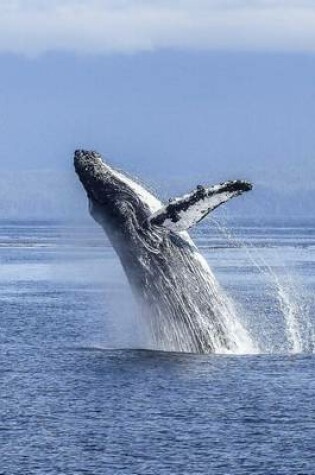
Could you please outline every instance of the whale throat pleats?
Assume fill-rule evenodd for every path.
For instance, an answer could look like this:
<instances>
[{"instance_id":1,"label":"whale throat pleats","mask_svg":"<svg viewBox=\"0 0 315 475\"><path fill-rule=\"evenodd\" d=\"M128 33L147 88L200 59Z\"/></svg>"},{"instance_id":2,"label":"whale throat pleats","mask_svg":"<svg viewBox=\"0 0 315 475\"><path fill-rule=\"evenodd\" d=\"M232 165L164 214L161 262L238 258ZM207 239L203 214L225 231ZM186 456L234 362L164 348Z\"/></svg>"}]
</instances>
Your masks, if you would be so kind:
<instances>
[{"instance_id":1,"label":"whale throat pleats","mask_svg":"<svg viewBox=\"0 0 315 475\"><path fill-rule=\"evenodd\" d=\"M252 185L247 182L239 180L227 182L207 188L199 185L194 191L179 198L173 199L166 205L154 213L149 218L149 224L156 226L161 226L174 232L179 232L184 231L190 228L207 216L207 214L232 198L252 189Z\"/></svg>"}]
</instances>

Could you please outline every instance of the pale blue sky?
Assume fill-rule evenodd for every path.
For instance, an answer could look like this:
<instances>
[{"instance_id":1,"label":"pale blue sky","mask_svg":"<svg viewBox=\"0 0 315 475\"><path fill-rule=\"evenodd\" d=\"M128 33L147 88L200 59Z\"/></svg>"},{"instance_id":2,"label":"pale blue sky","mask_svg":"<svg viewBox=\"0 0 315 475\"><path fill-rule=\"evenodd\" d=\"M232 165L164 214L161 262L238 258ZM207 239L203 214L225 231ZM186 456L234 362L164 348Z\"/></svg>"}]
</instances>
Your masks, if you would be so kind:
<instances>
[{"instance_id":1,"label":"pale blue sky","mask_svg":"<svg viewBox=\"0 0 315 475\"><path fill-rule=\"evenodd\" d=\"M280 189L284 192L315 190L315 1L274 0L232 1L197 0L159 1L131 1L65 0L61 2L0 0L0 160L2 172L0 198L7 196L11 181L5 177L31 170L70 173L73 149L80 147L93 148L107 155L112 163L155 182L197 181L213 182L236 177L250 179L260 186ZM57 191L55 183L47 193Z\"/></svg>"},{"instance_id":2,"label":"pale blue sky","mask_svg":"<svg viewBox=\"0 0 315 475\"><path fill-rule=\"evenodd\" d=\"M215 175L216 179L242 174L263 184L276 183L285 186L307 185L312 186L315 169L315 59L312 55L247 53L175 52L158 51L127 56L122 54L93 57L53 54L31 59L9 55L0 57L1 69L0 110L2 137L0 144L0 154L7 169L67 169L74 149L78 147L96 148L108 156L110 160L135 171L166 176L170 173Z\"/></svg>"}]
</instances>

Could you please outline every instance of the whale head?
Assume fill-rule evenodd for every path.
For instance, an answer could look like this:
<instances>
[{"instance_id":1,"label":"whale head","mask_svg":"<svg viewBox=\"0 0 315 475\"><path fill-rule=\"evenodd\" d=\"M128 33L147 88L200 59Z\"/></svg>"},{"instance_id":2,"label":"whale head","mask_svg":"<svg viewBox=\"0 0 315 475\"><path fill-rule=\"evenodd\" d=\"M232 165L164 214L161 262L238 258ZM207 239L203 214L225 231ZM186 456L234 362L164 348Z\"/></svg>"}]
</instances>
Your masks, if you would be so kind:
<instances>
[{"instance_id":1,"label":"whale head","mask_svg":"<svg viewBox=\"0 0 315 475\"><path fill-rule=\"evenodd\" d=\"M74 156L74 165L77 174L88 195L90 208L90 212L94 219L104 226L109 225L113 226L118 230L126 232L130 227L135 228L141 228L151 214L161 207L161 202L139 184L135 181L104 163L100 154L94 151L76 150Z\"/></svg>"}]
</instances>

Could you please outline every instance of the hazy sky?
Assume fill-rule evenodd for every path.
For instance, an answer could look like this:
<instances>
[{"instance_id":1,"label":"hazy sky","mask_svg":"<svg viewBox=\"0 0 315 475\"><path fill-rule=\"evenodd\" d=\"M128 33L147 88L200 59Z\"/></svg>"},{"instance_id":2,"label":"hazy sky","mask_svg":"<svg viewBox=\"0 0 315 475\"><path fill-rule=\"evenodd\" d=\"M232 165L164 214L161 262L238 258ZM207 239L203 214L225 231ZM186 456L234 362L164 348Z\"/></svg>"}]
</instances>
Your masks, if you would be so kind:
<instances>
[{"instance_id":1,"label":"hazy sky","mask_svg":"<svg viewBox=\"0 0 315 475\"><path fill-rule=\"evenodd\" d=\"M0 3L0 48L5 51L35 54L45 51L56 50L94 53L99 52L121 52L152 51L163 48L204 49L249 49L254 50L315 51L315 18L314 1L309 0L118 0L3 0Z\"/></svg>"},{"instance_id":2,"label":"hazy sky","mask_svg":"<svg viewBox=\"0 0 315 475\"><path fill-rule=\"evenodd\" d=\"M154 0L61 0L0 0L0 160L2 172L0 179L0 197L8 196L16 173L22 174L28 170L47 171L72 173L71 157L74 149L80 147L97 149L107 155L112 163L139 175L157 180L214 182L228 178L243 177L263 186L278 188L284 191L315 189L315 1L291 0L216 0ZM30 192L24 179L24 194ZM47 193L56 187L57 177Z\"/></svg>"}]
</instances>

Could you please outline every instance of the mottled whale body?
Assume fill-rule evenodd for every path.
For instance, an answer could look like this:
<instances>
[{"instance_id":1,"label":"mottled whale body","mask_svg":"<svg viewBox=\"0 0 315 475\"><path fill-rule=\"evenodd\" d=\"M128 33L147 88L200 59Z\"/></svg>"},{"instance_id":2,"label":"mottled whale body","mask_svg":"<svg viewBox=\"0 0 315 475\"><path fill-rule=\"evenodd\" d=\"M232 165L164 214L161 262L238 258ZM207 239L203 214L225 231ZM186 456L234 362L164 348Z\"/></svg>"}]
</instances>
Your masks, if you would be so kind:
<instances>
[{"instance_id":1,"label":"mottled whale body","mask_svg":"<svg viewBox=\"0 0 315 475\"><path fill-rule=\"evenodd\" d=\"M133 292L150 327L155 347L160 349L203 353L214 352L230 352L236 351L239 337L246 338L245 331L237 320L233 307L220 288L206 262L189 236L187 230L206 216L210 211L231 198L251 189L251 185L243 181L231 181L208 188L199 186L193 192L170 201L166 206L137 182L104 163L98 153L80 150L75 152L74 162L76 171L88 195L90 212L96 221L103 227L119 257Z\"/></svg>"}]
</instances>

